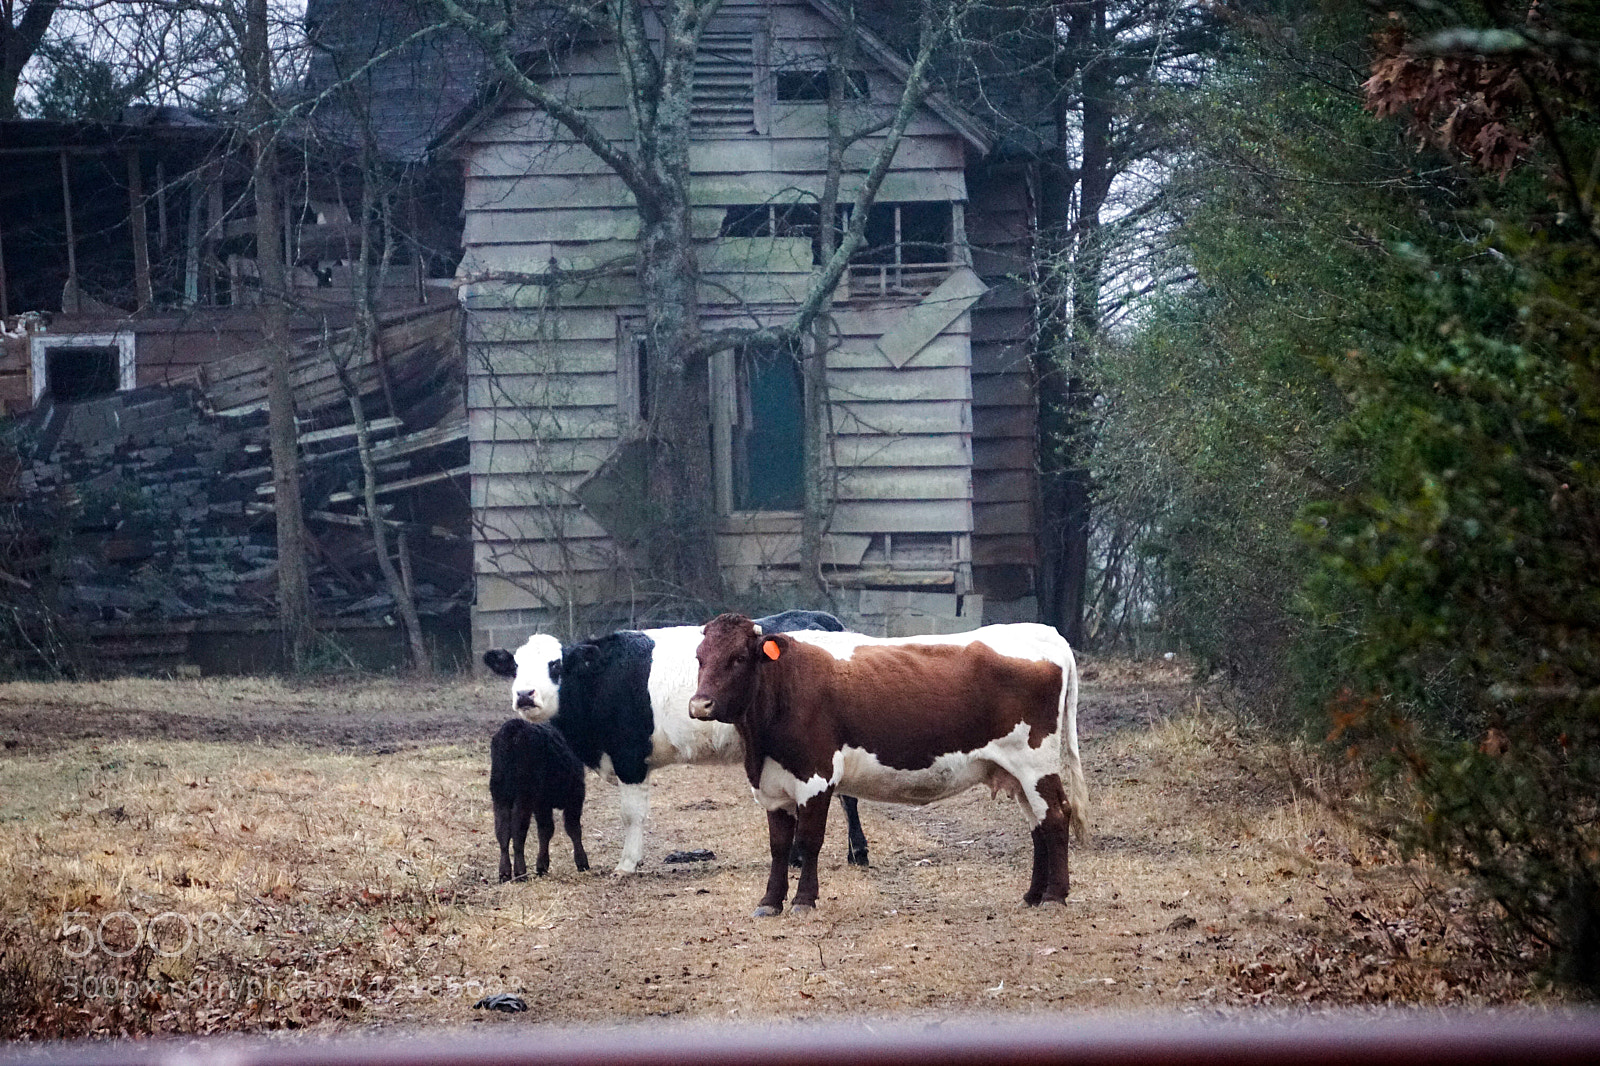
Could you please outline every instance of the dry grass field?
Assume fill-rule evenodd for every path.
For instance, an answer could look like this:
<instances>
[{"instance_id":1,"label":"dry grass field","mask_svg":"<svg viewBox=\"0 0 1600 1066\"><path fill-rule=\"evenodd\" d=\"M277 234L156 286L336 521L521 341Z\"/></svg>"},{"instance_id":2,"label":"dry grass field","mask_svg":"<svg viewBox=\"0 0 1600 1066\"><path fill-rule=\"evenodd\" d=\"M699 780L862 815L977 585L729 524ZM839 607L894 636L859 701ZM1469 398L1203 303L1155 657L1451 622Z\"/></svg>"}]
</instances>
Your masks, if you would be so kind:
<instances>
[{"instance_id":1,"label":"dry grass field","mask_svg":"<svg viewBox=\"0 0 1600 1066\"><path fill-rule=\"evenodd\" d=\"M1468 896L1330 817L1308 794L1331 784L1305 755L1263 739L1208 705L1174 668L1088 663L1080 724L1091 789L1091 841L1074 851L1072 897L1066 908L1021 908L1030 850L1016 806L979 790L925 809L862 804L872 867L847 867L837 811L823 855L821 904L811 917L751 918L765 878L765 822L735 767L670 768L656 775L644 868L628 879L610 875L619 844L614 788L592 776L584 829L595 870L579 874L558 831L549 878L500 886L487 790L487 738L507 713L503 683L364 679L298 684L253 680L0 685L0 1032L9 1039L101 1034L601 1023L660 1016L699 1021L909 1017L1004 1012L1228 1011L1361 1004L1556 1003L1528 959L1488 936ZM514 1016L472 1009L479 997L514 992L531 1008ZM713 850L710 862L663 864L671 850Z\"/></svg>"}]
</instances>

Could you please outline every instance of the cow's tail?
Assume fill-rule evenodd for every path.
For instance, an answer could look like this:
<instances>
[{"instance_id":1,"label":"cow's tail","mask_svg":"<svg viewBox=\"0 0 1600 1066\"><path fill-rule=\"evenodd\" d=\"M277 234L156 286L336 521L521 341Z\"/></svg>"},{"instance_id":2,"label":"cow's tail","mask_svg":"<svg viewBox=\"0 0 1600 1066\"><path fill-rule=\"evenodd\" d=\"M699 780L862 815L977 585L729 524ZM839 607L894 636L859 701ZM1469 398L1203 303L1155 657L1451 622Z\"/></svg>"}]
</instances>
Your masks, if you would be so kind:
<instances>
[{"instance_id":1,"label":"cow's tail","mask_svg":"<svg viewBox=\"0 0 1600 1066\"><path fill-rule=\"evenodd\" d=\"M1062 753L1065 776L1065 789L1070 807L1070 825L1080 845L1088 840L1087 823L1088 793L1079 751L1077 727L1077 713L1079 689L1078 669L1071 648L1063 642L1065 654L1063 668L1065 675L1058 721L1058 734L1062 739Z\"/></svg>"}]
</instances>

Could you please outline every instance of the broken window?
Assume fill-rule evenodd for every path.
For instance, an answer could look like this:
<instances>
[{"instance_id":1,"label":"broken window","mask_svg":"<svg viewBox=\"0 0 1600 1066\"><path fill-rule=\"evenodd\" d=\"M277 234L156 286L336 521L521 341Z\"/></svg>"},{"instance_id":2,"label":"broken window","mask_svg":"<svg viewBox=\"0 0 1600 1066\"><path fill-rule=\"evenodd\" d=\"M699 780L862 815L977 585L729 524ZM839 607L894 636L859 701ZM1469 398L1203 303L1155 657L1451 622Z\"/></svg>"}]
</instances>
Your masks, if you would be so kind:
<instances>
[{"instance_id":1,"label":"broken window","mask_svg":"<svg viewBox=\"0 0 1600 1066\"><path fill-rule=\"evenodd\" d=\"M35 335L31 340L32 399L37 402L47 390L56 402L67 403L81 401L135 387L135 335L129 331L115 334Z\"/></svg>"},{"instance_id":2,"label":"broken window","mask_svg":"<svg viewBox=\"0 0 1600 1066\"><path fill-rule=\"evenodd\" d=\"M820 208L814 203L784 204L767 204L731 207L726 210L720 234L725 237L746 238L808 238L811 244L813 265L821 265ZM848 219L848 205L840 205L835 228L835 245L841 239L844 221Z\"/></svg>"},{"instance_id":3,"label":"broken window","mask_svg":"<svg viewBox=\"0 0 1600 1066\"><path fill-rule=\"evenodd\" d=\"M46 360L46 389L58 403L76 402L117 392L119 382L119 349L113 346L77 347L56 346L48 350Z\"/></svg>"},{"instance_id":4,"label":"broken window","mask_svg":"<svg viewBox=\"0 0 1600 1066\"><path fill-rule=\"evenodd\" d=\"M852 70L848 71L816 69L776 71L775 76L775 96L778 102L827 102L830 98L830 90L835 79L842 79L842 98L847 99L861 99L866 97L868 92L867 76L863 70Z\"/></svg>"},{"instance_id":5,"label":"broken window","mask_svg":"<svg viewBox=\"0 0 1600 1066\"><path fill-rule=\"evenodd\" d=\"M738 511L799 511L804 505L804 410L802 372L797 351L792 345L766 349L742 348L736 354L737 407L732 439L733 506Z\"/></svg>"},{"instance_id":6,"label":"broken window","mask_svg":"<svg viewBox=\"0 0 1600 1066\"><path fill-rule=\"evenodd\" d=\"M925 294L937 286L952 266L952 205L946 201L877 203L871 207L864 231L864 244L851 260L852 295L864 295L909 292Z\"/></svg>"}]
</instances>

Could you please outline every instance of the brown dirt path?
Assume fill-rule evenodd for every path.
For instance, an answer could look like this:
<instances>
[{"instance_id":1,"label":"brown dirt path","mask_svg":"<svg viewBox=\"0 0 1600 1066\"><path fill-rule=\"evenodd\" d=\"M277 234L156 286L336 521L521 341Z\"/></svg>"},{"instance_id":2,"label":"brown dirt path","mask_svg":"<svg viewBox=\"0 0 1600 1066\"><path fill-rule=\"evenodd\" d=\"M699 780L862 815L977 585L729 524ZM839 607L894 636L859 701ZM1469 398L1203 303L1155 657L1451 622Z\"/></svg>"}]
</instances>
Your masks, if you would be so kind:
<instances>
[{"instance_id":1,"label":"brown dirt path","mask_svg":"<svg viewBox=\"0 0 1600 1066\"><path fill-rule=\"evenodd\" d=\"M863 803L872 867L848 867L837 813L823 855L821 906L809 917L751 918L765 875L765 823L735 767L672 767L656 775L644 868L629 879L608 874L620 843L613 787L592 777L584 828L595 870L578 874L558 833L551 877L520 885L493 884L496 859L486 789L488 736L506 715L503 683L370 680L298 686L260 680L0 686L1 902L12 960L33 951L35 994L20 1005L26 1033L181 1031L307 1026L587 1024L657 1016L702 1021L990 1014L994 1012L1203 1010L1383 1003L1438 1004L1545 1001L1522 964L1488 956L1472 932L1470 903L1329 818L1303 794L1316 764L1215 714L1176 671L1089 666L1079 726L1091 791L1092 841L1074 851L1072 896L1066 907L1021 908L1030 850L1016 806L980 790L922 809ZM174 954L63 956L62 929L74 912L115 930L160 914L227 916L218 933ZM530 1012L503 1016L470 1009L480 995L503 990L522 996ZM105 988L130 977L147 982L148 1002L124 1002ZM665 865L670 850L710 848L712 862Z\"/></svg>"}]
</instances>

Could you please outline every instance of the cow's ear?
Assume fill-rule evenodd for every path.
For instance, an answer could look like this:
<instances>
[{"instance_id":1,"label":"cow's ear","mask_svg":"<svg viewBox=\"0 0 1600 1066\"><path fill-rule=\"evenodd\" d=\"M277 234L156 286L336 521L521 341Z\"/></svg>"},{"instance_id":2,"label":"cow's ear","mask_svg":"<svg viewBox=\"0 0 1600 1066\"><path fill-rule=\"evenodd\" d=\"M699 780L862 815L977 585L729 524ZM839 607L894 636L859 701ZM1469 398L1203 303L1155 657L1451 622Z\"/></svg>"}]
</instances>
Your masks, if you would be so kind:
<instances>
[{"instance_id":1,"label":"cow's ear","mask_svg":"<svg viewBox=\"0 0 1600 1066\"><path fill-rule=\"evenodd\" d=\"M585 642L574 646L566 651L563 657L563 662L567 670L582 671L593 666L598 654L598 650L594 644Z\"/></svg>"},{"instance_id":2,"label":"cow's ear","mask_svg":"<svg viewBox=\"0 0 1600 1066\"><path fill-rule=\"evenodd\" d=\"M792 643L788 638L775 635L761 641L758 648L759 654L758 662L767 661L777 661L792 648Z\"/></svg>"},{"instance_id":3,"label":"cow's ear","mask_svg":"<svg viewBox=\"0 0 1600 1066\"><path fill-rule=\"evenodd\" d=\"M512 653L504 649L490 649L484 653L483 662L496 675L511 678L516 677L516 663Z\"/></svg>"}]
</instances>

